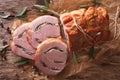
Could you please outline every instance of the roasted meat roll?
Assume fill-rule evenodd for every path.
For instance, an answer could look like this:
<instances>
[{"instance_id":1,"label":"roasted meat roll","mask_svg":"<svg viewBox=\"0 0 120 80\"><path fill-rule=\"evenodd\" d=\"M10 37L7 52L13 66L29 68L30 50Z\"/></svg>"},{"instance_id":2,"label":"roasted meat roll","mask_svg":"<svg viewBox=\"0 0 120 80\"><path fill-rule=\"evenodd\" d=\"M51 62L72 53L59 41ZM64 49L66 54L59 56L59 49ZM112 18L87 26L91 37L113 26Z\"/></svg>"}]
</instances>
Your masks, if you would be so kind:
<instances>
[{"instance_id":1,"label":"roasted meat roll","mask_svg":"<svg viewBox=\"0 0 120 80\"><path fill-rule=\"evenodd\" d=\"M50 38L60 37L60 28L58 24L58 19L55 17L48 15L43 15L45 16L41 16L36 19L32 21L30 27L28 31L28 36L27 37L30 44L35 48L37 48L38 44L45 40L45 39Z\"/></svg>"},{"instance_id":2,"label":"roasted meat roll","mask_svg":"<svg viewBox=\"0 0 120 80\"><path fill-rule=\"evenodd\" d=\"M13 33L12 38L13 36L13 42L12 40L11 46L12 52L16 54L17 55L21 56L25 58L32 59L33 53L34 55L35 50L29 43L27 40L26 36L28 28L28 27L30 24L31 23L26 23L22 25L16 29Z\"/></svg>"},{"instance_id":3,"label":"roasted meat roll","mask_svg":"<svg viewBox=\"0 0 120 80\"><path fill-rule=\"evenodd\" d=\"M70 51L75 51L80 50L80 49L88 46L93 45L99 42L104 41L108 41L110 39L109 22L109 17L106 10L104 8L100 7L96 8L92 7L88 7L90 8L86 9L80 8L82 9L72 11L72 12L62 14L61 13L60 20L62 23L63 24L63 28L65 35L68 45Z\"/></svg>"},{"instance_id":4,"label":"roasted meat roll","mask_svg":"<svg viewBox=\"0 0 120 80\"><path fill-rule=\"evenodd\" d=\"M68 53L67 52L67 46L61 39L51 38L49 39L47 39L40 44L38 45L37 50L34 57L36 67L41 71L44 73L48 75L55 75L59 73L64 69L66 62Z\"/></svg>"}]
</instances>

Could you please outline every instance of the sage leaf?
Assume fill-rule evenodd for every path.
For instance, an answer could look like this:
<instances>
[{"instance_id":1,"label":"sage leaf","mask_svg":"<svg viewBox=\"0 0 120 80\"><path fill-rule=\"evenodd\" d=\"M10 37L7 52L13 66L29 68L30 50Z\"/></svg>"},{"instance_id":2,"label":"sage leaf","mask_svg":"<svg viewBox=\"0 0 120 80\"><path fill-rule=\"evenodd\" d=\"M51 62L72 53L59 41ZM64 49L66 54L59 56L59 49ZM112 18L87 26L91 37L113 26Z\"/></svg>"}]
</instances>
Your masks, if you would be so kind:
<instances>
[{"instance_id":1,"label":"sage leaf","mask_svg":"<svg viewBox=\"0 0 120 80\"><path fill-rule=\"evenodd\" d=\"M53 10L43 5L34 5L34 7L48 12L53 14L57 16L59 16L61 15L57 12L56 12Z\"/></svg>"},{"instance_id":2,"label":"sage leaf","mask_svg":"<svg viewBox=\"0 0 120 80\"><path fill-rule=\"evenodd\" d=\"M9 48L9 43L8 45L2 46L0 46L0 52L7 48L8 46Z\"/></svg>"},{"instance_id":3,"label":"sage leaf","mask_svg":"<svg viewBox=\"0 0 120 80\"><path fill-rule=\"evenodd\" d=\"M45 6L48 7L49 7L49 4L47 0L44 0Z\"/></svg>"},{"instance_id":4,"label":"sage leaf","mask_svg":"<svg viewBox=\"0 0 120 80\"><path fill-rule=\"evenodd\" d=\"M77 56L75 52L72 52L72 55L74 62L78 64L78 60Z\"/></svg>"},{"instance_id":5,"label":"sage leaf","mask_svg":"<svg viewBox=\"0 0 120 80\"><path fill-rule=\"evenodd\" d=\"M21 15L23 16L16 17L19 18L21 20L27 20L27 16L25 15Z\"/></svg>"},{"instance_id":6,"label":"sage leaf","mask_svg":"<svg viewBox=\"0 0 120 80\"><path fill-rule=\"evenodd\" d=\"M19 17L24 15L27 10L27 7L22 7L24 8L20 9L16 15L16 17Z\"/></svg>"},{"instance_id":7,"label":"sage leaf","mask_svg":"<svg viewBox=\"0 0 120 80\"><path fill-rule=\"evenodd\" d=\"M0 12L0 18L6 19L7 18L12 14L8 13Z\"/></svg>"},{"instance_id":8,"label":"sage leaf","mask_svg":"<svg viewBox=\"0 0 120 80\"><path fill-rule=\"evenodd\" d=\"M46 11L42 10L37 10L38 15L39 14L43 14L48 13Z\"/></svg>"},{"instance_id":9,"label":"sage leaf","mask_svg":"<svg viewBox=\"0 0 120 80\"><path fill-rule=\"evenodd\" d=\"M83 4L82 4L78 7L83 8L88 8L90 6Z\"/></svg>"},{"instance_id":10,"label":"sage leaf","mask_svg":"<svg viewBox=\"0 0 120 80\"><path fill-rule=\"evenodd\" d=\"M89 59L92 59L90 58L94 59L94 45L92 45L89 49Z\"/></svg>"},{"instance_id":11,"label":"sage leaf","mask_svg":"<svg viewBox=\"0 0 120 80\"><path fill-rule=\"evenodd\" d=\"M93 3L96 4L101 4L100 1L101 0L93 0Z\"/></svg>"},{"instance_id":12,"label":"sage leaf","mask_svg":"<svg viewBox=\"0 0 120 80\"><path fill-rule=\"evenodd\" d=\"M23 65L27 63L28 63L28 59L23 59L25 60L19 60L15 62L14 63L19 66Z\"/></svg>"}]
</instances>

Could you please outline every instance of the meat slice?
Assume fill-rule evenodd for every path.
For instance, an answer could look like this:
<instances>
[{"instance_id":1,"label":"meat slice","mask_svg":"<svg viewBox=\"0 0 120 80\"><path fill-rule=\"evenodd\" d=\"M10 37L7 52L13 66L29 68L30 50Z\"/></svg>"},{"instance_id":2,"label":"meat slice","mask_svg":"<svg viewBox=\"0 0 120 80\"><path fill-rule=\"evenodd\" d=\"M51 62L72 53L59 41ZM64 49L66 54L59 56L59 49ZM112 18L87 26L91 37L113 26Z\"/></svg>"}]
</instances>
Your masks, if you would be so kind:
<instances>
[{"instance_id":1,"label":"meat slice","mask_svg":"<svg viewBox=\"0 0 120 80\"><path fill-rule=\"evenodd\" d=\"M35 64L39 70L48 75L55 75L59 73L64 69L66 62L68 53L67 52L67 46L61 39L53 38L49 38L51 39L47 39L40 44L38 45L37 50L34 57L35 63Z\"/></svg>"},{"instance_id":2,"label":"meat slice","mask_svg":"<svg viewBox=\"0 0 120 80\"><path fill-rule=\"evenodd\" d=\"M30 44L35 48L37 48L38 44L45 40L45 39L50 38L60 37L60 28L58 24L58 19L55 17L48 15L43 15L45 16L41 16L31 22L30 28L28 32L28 36L27 37Z\"/></svg>"},{"instance_id":3,"label":"meat slice","mask_svg":"<svg viewBox=\"0 0 120 80\"><path fill-rule=\"evenodd\" d=\"M63 25L64 32L66 37L70 52L71 51L76 51L87 46L93 45L98 43L99 42L104 41L108 41L110 39L109 22L109 17L106 10L104 8L100 7L96 8L92 7L90 7L87 9L81 8L81 9L73 11L69 13L67 13L61 14L60 19Z\"/></svg>"},{"instance_id":4,"label":"meat slice","mask_svg":"<svg viewBox=\"0 0 120 80\"><path fill-rule=\"evenodd\" d=\"M14 54L15 53L17 55L21 56L25 58L31 59L34 57L32 57L35 52L35 49L31 46L27 40L26 36L28 28L28 27L30 24L31 23L26 23L24 24L19 27L14 31L12 37L13 35L13 40L11 44L11 48Z\"/></svg>"}]
</instances>

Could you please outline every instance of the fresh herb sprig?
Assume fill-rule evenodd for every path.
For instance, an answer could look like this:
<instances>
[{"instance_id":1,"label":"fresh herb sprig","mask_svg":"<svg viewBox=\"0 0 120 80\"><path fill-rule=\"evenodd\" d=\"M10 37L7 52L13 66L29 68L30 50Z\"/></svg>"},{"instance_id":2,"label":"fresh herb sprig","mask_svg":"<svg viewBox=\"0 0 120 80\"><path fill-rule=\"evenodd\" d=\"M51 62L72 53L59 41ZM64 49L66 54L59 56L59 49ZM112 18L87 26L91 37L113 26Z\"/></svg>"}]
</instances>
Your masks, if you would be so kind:
<instances>
[{"instance_id":1,"label":"fresh herb sprig","mask_svg":"<svg viewBox=\"0 0 120 80\"><path fill-rule=\"evenodd\" d=\"M89 59L94 59L94 45L92 45L91 47L90 45L89 52Z\"/></svg>"},{"instance_id":2,"label":"fresh herb sprig","mask_svg":"<svg viewBox=\"0 0 120 80\"><path fill-rule=\"evenodd\" d=\"M21 66L28 63L30 61L27 59L22 59L24 60L19 60L15 62L14 63L19 66Z\"/></svg>"},{"instance_id":3,"label":"fresh herb sprig","mask_svg":"<svg viewBox=\"0 0 120 80\"><path fill-rule=\"evenodd\" d=\"M53 10L43 5L34 5L34 7L39 9L42 10L46 11L57 16L59 16L61 15L57 12L56 12Z\"/></svg>"},{"instance_id":4,"label":"fresh herb sprig","mask_svg":"<svg viewBox=\"0 0 120 80\"><path fill-rule=\"evenodd\" d=\"M82 4L78 7L83 8L88 8L90 6L86 4Z\"/></svg>"},{"instance_id":5,"label":"fresh herb sprig","mask_svg":"<svg viewBox=\"0 0 120 80\"><path fill-rule=\"evenodd\" d=\"M78 59L77 54L73 51L72 53L73 61L78 64Z\"/></svg>"},{"instance_id":6,"label":"fresh herb sprig","mask_svg":"<svg viewBox=\"0 0 120 80\"><path fill-rule=\"evenodd\" d=\"M47 12L48 11L41 10L37 10L37 13L40 14L46 14Z\"/></svg>"},{"instance_id":7,"label":"fresh herb sprig","mask_svg":"<svg viewBox=\"0 0 120 80\"><path fill-rule=\"evenodd\" d=\"M0 18L6 19L10 16L12 15L10 13L0 12Z\"/></svg>"},{"instance_id":8,"label":"fresh herb sprig","mask_svg":"<svg viewBox=\"0 0 120 80\"><path fill-rule=\"evenodd\" d=\"M20 9L16 15L16 17L19 17L24 15L27 9L27 7L22 7L24 8Z\"/></svg>"},{"instance_id":9,"label":"fresh herb sprig","mask_svg":"<svg viewBox=\"0 0 120 80\"><path fill-rule=\"evenodd\" d=\"M44 0L45 6L49 8L49 4L47 0Z\"/></svg>"},{"instance_id":10,"label":"fresh herb sprig","mask_svg":"<svg viewBox=\"0 0 120 80\"><path fill-rule=\"evenodd\" d=\"M92 5L88 4L80 4L79 7L82 8L87 8L91 6L94 6L102 4L100 1L101 0L93 0L92 2L94 3Z\"/></svg>"},{"instance_id":11,"label":"fresh herb sprig","mask_svg":"<svg viewBox=\"0 0 120 80\"><path fill-rule=\"evenodd\" d=\"M2 46L0 46L0 54L1 60L7 60L6 55L7 49L9 46L9 44Z\"/></svg>"},{"instance_id":12,"label":"fresh herb sprig","mask_svg":"<svg viewBox=\"0 0 120 80\"><path fill-rule=\"evenodd\" d=\"M27 18L28 17L24 14L27 12L27 7L24 7L22 8L17 12L16 17L22 20L26 20Z\"/></svg>"},{"instance_id":13,"label":"fresh herb sprig","mask_svg":"<svg viewBox=\"0 0 120 80\"><path fill-rule=\"evenodd\" d=\"M8 45L2 46L0 46L0 52L9 47L9 43Z\"/></svg>"},{"instance_id":14,"label":"fresh herb sprig","mask_svg":"<svg viewBox=\"0 0 120 80\"><path fill-rule=\"evenodd\" d=\"M94 5L100 5L101 4L100 0L93 0Z\"/></svg>"}]
</instances>

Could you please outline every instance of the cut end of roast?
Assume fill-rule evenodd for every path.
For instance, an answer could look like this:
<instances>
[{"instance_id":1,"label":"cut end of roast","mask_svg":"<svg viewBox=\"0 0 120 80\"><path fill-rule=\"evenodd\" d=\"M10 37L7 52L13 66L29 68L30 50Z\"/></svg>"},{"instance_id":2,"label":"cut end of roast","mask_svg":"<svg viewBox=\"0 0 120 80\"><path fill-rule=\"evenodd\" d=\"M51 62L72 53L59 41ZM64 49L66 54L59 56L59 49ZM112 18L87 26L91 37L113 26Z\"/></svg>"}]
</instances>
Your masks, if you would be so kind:
<instances>
[{"instance_id":1,"label":"cut end of roast","mask_svg":"<svg viewBox=\"0 0 120 80\"><path fill-rule=\"evenodd\" d=\"M12 51L13 53L19 56L30 59L33 59L33 57L35 50L29 43L27 40L26 36L28 28L30 24L31 23L26 23L24 24L19 27L14 31L12 37L13 35L13 40L11 45Z\"/></svg>"},{"instance_id":2,"label":"cut end of roast","mask_svg":"<svg viewBox=\"0 0 120 80\"><path fill-rule=\"evenodd\" d=\"M13 40L11 46L13 54L14 53L19 56L21 56L25 58L32 59L38 45L39 44L43 43L41 42L49 38L55 38L60 37L60 28L58 24L58 19L55 17L48 15L43 15L45 16L41 16L35 19L30 23L26 23L21 25L22 26L17 27L12 34Z\"/></svg>"},{"instance_id":3,"label":"cut end of roast","mask_svg":"<svg viewBox=\"0 0 120 80\"><path fill-rule=\"evenodd\" d=\"M55 17L48 15L43 15L45 16L41 16L37 18L31 22L30 29L28 31L28 40L31 45L35 48L37 48L38 44L39 44L43 41L49 38L55 38L60 37L60 28L58 24L58 19Z\"/></svg>"},{"instance_id":4,"label":"cut end of roast","mask_svg":"<svg viewBox=\"0 0 120 80\"><path fill-rule=\"evenodd\" d=\"M40 44L39 45L37 48L37 50L35 56L34 55L35 64L39 70L48 75L56 75L61 72L64 68L65 67L68 53L67 52L67 45L60 39L50 38L52 39L48 39L44 41Z\"/></svg>"}]
</instances>

